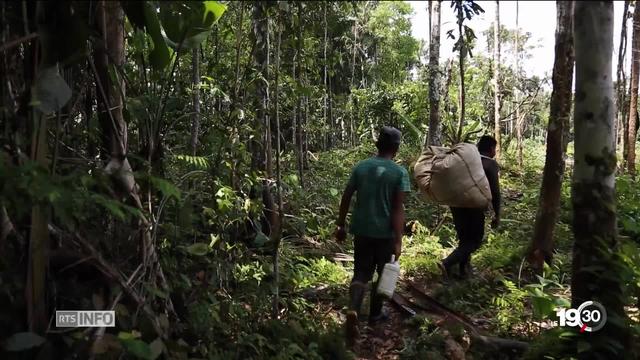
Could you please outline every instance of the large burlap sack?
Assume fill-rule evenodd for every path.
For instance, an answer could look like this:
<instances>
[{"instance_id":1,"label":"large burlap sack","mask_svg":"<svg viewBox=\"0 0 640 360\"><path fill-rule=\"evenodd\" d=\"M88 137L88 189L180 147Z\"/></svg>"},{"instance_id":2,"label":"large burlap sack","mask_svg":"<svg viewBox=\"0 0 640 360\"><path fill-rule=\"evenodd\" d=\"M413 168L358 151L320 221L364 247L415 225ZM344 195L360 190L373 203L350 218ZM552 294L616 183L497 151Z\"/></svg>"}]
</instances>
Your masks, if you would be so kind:
<instances>
[{"instance_id":1,"label":"large burlap sack","mask_svg":"<svg viewBox=\"0 0 640 360\"><path fill-rule=\"evenodd\" d=\"M417 161L414 167L414 177L420 190L428 200L438 204L456 207L473 208L486 208L492 200L489 184L482 166L481 157L475 145L466 143L460 143L451 148L428 146Z\"/></svg>"}]
</instances>

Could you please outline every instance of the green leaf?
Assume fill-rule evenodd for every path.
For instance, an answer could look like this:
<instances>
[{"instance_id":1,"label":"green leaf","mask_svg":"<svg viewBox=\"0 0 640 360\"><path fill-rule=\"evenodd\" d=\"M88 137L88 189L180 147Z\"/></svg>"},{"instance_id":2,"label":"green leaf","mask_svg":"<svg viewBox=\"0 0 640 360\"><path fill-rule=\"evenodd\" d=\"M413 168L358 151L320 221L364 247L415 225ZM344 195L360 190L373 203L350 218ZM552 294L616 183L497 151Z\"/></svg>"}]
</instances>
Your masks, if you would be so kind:
<instances>
[{"instance_id":1,"label":"green leaf","mask_svg":"<svg viewBox=\"0 0 640 360\"><path fill-rule=\"evenodd\" d=\"M337 189L333 188L330 189L330 194L335 197L336 196L340 193L339 192Z\"/></svg>"},{"instance_id":2,"label":"green leaf","mask_svg":"<svg viewBox=\"0 0 640 360\"><path fill-rule=\"evenodd\" d=\"M259 247L262 246L269 241L269 239L262 231L258 231L254 240L254 245Z\"/></svg>"},{"instance_id":3,"label":"green leaf","mask_svg":"<svg viewBox=\"0 0 640 360\"><path fill-rule=\"evenodd\" d=\"M151 359L154 360L158 358L162 353L164 349L164 345L160 338L156 338L150 345L151 353Z\"/></svg>"},{"instance_id":4,"label":"green leaf","mask_svg":"<svg viewBox=\"0 0 640 360\"><path fill-rule=\"evenodd\" d=\"M114 216L121 220L125 220L126 215L122 209L121 205L119 202L106 198L101 195L96 194L91 197L98 205L100 205L110 212Z\"/></svg>"},{"instance_id":5,"label":"green leaf","mask_svg":"<svg viewBox=\"0 0 640 360\"><path fill-rule=\"evenodd\" d=\"M163 299L167 299L168 297L168 295L167 294L156 287L152 285L145 285L146 290L150 293L159 298Z\"/></svg>"},{"instance_id":6,"label":"green leaf","mask_svg":"<svg viewBox=\"0 0 640 360\"><path fill-rule=\"evenodd\" d=\"M227 6L218 2L219 1L203 1L205 9L202 22L206 24L206 20L209 13L212 13L214 17L214 22L216 22L220 19L227 8Z\"/></svg>"},{"instance_id":7,"label":"green leaf","mask_svg":"<svg viewBox=\"0 0 640 360\"><path fill-rule=\"evenodd\" d=\"M171 52L167 45L163 36L155 7L149 1L123 1L122 5L127 17L132 24L139 29L144 30L151 36L154 46L149 56L151 64L155 71L160 71L170 64L172 56Z\"/></svg>"},{"instance_id":8,"label":"green leaf","mask_svg":"<svg viewBox=\"0 0 640 360\"><path fill-rule=\"evenodd\" d=\"M34 333L30 332L21 332L13 335L6 340L4 344L4 350L14 352L23 351L34 347L38 347L45 343L46 339Z\"/></svg>"},{"instance_id":9,"label":"green leaf","mask_svg":"<svg viewBox=\"0 0 640 360\"><path fill-rule=\"evenodd\" d=\"M194 243L186 248L186 251L191 254L197 256L202 256L206 255L209 251L210 248L209 248L208 244L202 243Z\"/></svg>"},{"instance_id":10,"label":"green leaf","mask_svg":"<svg viewBox=\"0 0 640 360\"><path fill-rule=\"evenodd\" d=\"M57 64L56 65L40 70L34 88L34 99L32 103L37 109L46 114L59 110L68 102L72 94L71 90L59 73Z\"/></svg>"},{"instance_id":11,"label":"green leaf","mask_svg":"<svg viewBox=\"0 0 640 360\"><path fill-rule=\"evenodd\" d=\"M150 178L152 184L159 190L163 193L163 195L170 198L171 197L178 199L180 198L180 191L175 185L168 181L160 178L154 177Z\"/></svg>"},{"instance_id":12,"label":"green leaf","mask_svg":"<svg viewBox=\"0 0 640 360\"><path fill-rule=\"evenodd\" d=\"M127 351L129 353L133 355L137 358L147 360L152 360L156 359L153 356L152 351L149 345L143 341L135 339L131 339L123 340L121 339L123 345Z\"/></svg>"}]
</instances>

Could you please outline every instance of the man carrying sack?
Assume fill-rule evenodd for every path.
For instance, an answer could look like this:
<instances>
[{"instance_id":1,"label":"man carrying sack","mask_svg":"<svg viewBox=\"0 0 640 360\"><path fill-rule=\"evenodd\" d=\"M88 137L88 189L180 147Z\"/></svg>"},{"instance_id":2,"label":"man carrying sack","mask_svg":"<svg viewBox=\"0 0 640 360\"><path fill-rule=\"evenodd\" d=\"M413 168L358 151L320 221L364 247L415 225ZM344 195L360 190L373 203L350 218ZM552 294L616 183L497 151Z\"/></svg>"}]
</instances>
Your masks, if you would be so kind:
<instances>
[{"instance_id":1,"label":"man carrying sack","mask_svg":"<svg viewBox=\"0 0 640 360\"><path fill-rule=\"evenodd\" d=\"M354 167L340 203L340 211L335 234L338 241L342 241L346 238L345 221L353 194L358 193L353 211L350 232L354 237L354 274L350 287L350 303L346 321L346 333L348 342L352 345L358 335L358 318L368 282L373 279L373 275L377 270L379 278L386 263L390 261L393 254L397 260L400 255L404 221L404 209L403 205L405 193L411 191L408 172L392 160L398 151L401 140L401 132L395 128L386 126L381 129L376 144L378 155L360 162ZM387 317L382 311L383 300L376 291L376 283L372 288L370 305L369 322L374 323Z\"/></svg>"},{"instance_id":2,"label":"man carrying sack","mask_svg":"<svg viewBox=\"0 0 640 360\"><path fill-rule=\"evenodd\" d=\"M455 227L459 241L458 247L446 258L443 261L440 266L444 277L448 277L454 265L458 264L460 277L464 278L467 277L470 266L470 260L472 253L479 248L484 236L485 218L486 208L458 207L451 206L451 210ZM488 181L491 194L491 202L495 215L490 225L494 228L498 226L500 217L500 198L499 175L499 167L495 159L497 141L492 136L482 136L478 142L477 147L481 157L482 166L485 174Z\"/></svg>"}]
</instances>

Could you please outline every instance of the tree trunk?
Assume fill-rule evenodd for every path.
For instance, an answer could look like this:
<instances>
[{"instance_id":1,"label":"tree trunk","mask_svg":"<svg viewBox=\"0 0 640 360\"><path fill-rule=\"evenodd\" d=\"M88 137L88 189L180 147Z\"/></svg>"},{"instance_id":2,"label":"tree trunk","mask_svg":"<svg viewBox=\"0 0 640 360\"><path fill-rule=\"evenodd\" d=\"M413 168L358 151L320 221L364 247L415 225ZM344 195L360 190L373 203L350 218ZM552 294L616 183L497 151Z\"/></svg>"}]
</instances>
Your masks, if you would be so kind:
<instances>
[{"instance_id":1,"label":"tree trunk","mask_svg":"<svg viewBox=\"0 0 640 360\"><path fill-rule=\"evenodd\" d=\"M256 97L257 101L256 124L256 135L250 144L253 156L252 159L252 169L267 171L267 176L271 175L269 162L266 157L267 151L268 115L268 84L264 81L256 81ZM268 32L269 28L268 23L268 16L264 2L258 1L253 4L252 19L254 43L253 62L254 68L261 73L264 78L268 79L267 75L268 69L268 56L269 48L268 43L269 39Z\"/></svg>"},{"instance_id":2,"label":"tree trunk","mask_svg":"<svg viewBox=\"0 0 640 360\"><path fill-rule=\"evenodd\" d=\"M354 7L354 15L355 19L353 27L353 47L352 51L351 72L351 80L349 95L349 103L351 104L350 117L350 127L351 133L350 140L350 144L352 147L355 143L355 133L354 135L355 128L354 124L355 122L354 109L355 107L353 97L353 91L355 83L355 73L356 57L358 45L358 16L357 7Z\"/></svg>"},{"instance_id":3,"label":"tree trunk","mask_svg":"<svg viewBox=\"0 0 640 360\"><path fill-rule=\"evenodd\" d=\"M459 51L459 109L458 130L455 143L462 141L462 134L464 125L465 111L465 92L464 69L464 61L466 53L466 45L463 38L464 36L463 32L462 21L460 20L458 25L459 35L460 41L462 41L462 45Z\"/></svg>"},{"instance_id":4,"label":"tree trunk","mask_svg":"<svg viewBox=\"0 0 640 360\"><path fill-rule=\"evenodd\" d=\"M628 117L627 116L628 106L626 103L626 84L627 86L624 62L625 63L627 44L627 28L628 12L630 1L626 0L624 4L624 8L623 12L618 55L617 72L617 107L618 111L617 124L616 128L618 133L617 147L623 149L623 155L622 168L623 172L626 162L624 155L626 155L625 147L628 140L625 138L627 126L626 125Z\"/></svg>"},{"instance_id":5,"label":"tree trunk","mask_svg":"<svg viewBox=\"0 0 640 360\"><path fill-rule=\"evenodd\" d=\"M494 136L497 142L496 151L496 160L499 160L501 156L501 137L500 114L500 88L499 84L500 78L500 28L499 5L499 1L496 1L495 19L494 26L494 44L493 53L494 75L493 81L494 85Z\"/></svg>"},{"instance_id":6,"label":"tree trunk","mask_svg":"<svg viewBox=\"0 0 640 360\"><path fill-rule=\"evenodd\" d=\"M278 18L277 29L278 27L275 60L275 75L274 94L276 137L276 181L278 209L278 220L272 235L275 244L274 255L274 290L273 313L273 317L277 319L279 315L279 283L280 279L279 264L279 247L282 236L282 226L284 218L283 207L283 202L281 186L281 161L280 157L281 151L281 132L279 112L279 81L280 63L281 29L280 18Z\"/></svg>"},{"instance_id":7,"label":"tree trunk","mask_svg":"<svg viewBox=\"0 0 640 360\"><path fill-rule=\"evenodd\" d=\"M516 0L516 23L515 46L515 92L514 90L515 98L515 105L516 107L515 112L516 126L517 148L517 157L519 169L523 170L523 127L524 117L521 117L520 110L520 94L519 89L520 77L519 56L520 58L519 45L519 2Z\"/></svg>"},{"instance_id":8,"label":"tree trunk","mask_svg":"<svg viewBox=\"0 0 640 360\"><path fill-rule=\"evenodd\" d=\"M603 305L607 313L607 321L602 330L577 336L576 341L589 341L588 351L579 354L579 358L595 358L618 359L626 358L630 347L628 320L625 313L622 286L619 277L621 273L616 223L615 172L616 168L615 137L613 125L615 111L612 75L613 25L613 2L580 2L575 2L574 18L576 74L575 99L575 163L572 186L573 221L574 241L571 285L572 297L572 307L576 308L585 301L595 301Z\"/></svg>"},{"instance_id":9,"label":"tree trunk","mask_svg":"<svg viewBox=\"0 0 640 360\"><path fill-rule=\"evenodd\" d=\"M194 112L192 120L191 137L191 152L194 157L196 154L198 142L198 136L200 125L200 93L199 89L200 77L199 64L200 66L199 57L199 47L194 47L192 55L192 80L193 102L193 110Z\"/></svg>"},{"instance_id":10,"label":"tree trunk","mask_svg":"<svg viewBox=\"0 0 640 360\"><path fill-rule=\"evenodd\" d=\"M99 120L102 130L102 147L111 157L122 161L126 161L125 157L127 145L127 128L122 111L123 101L120 91L124 94L124 81L114 83L109 75L109 64L112 63L116 66L122 66L124 62L124 13L118 2L100 1L97 6L98 22L106 48L102 46L97 46L94 52L96 70L98 77L99 97L100 101L98 102Z\"/></svg>"},{"instance_id":11,"label":"tree trunk","mask_svg":"<svg viewBox=\"0 0 640 360\"><path fill-rule=\"evenodd\" d=\"M637 118L638 96L638 87L640 72L640 6L636 3L635 9L634 7L632 41L632 60L631 75L630 98L630 102L628 118L627 157L626 163L628 172L634 177L636 171L635 164L635 148L637 133Z\"/></svg>"},{"instance_id":12,"label":"tree trunk","mask_svg":"<svg viewBox=\"0 0 640 360\"><path fill-rule=\"evenodd\" d=\"M547 132L547 147L545 163L532 244L529 251L529 261L540 274L542 270L544 261L550 264L553 256L553 235L559 211L562 183L565 165L564 159L565 153L565 130L569 125L569 118L571 110L572 86L574 62L573 35L573 2L557 1L557 21L554 68L552 77L553 89L551 97L549 122Z\"/></svg>"},{"instance_id":13,"label":"tree trunk","mask_svg":"<svg viewBox=\"0 0 640 360\"><path fill-rule=\"evenodd\" d=\"M322 111L322 116L323 124L327 127L327 131L323 131L323 139L322 139L324 150L328 150L327 144L329 144L331 140L328 139L331 137L331 123L328 122L327 113L327 98L329 95L329 90L327 87L327 37L328 33L327 28L327 6L328 2L324 2L324 13L322 19L322 23L324 27L324 37L322 51L322 83L324 90L324 95L322 99L323 104ZM353 75L353 70L351 72ZM353 79L351 82L353 83Z\"/></svg>"},{"instance_id":14,"label":"tree trunk","mask_svg":"<svg viewBox=\"0 0 640 360\"><path fill-rule=\"evenodd\" d=\"M298 147L297 152L297 162L300 185L303 186L304 155L303 130L302 122L303 114L303 97L298 90L297 99L297 112L298 116L297 137L297 143ZM302 5L299 1L297 4L298 12L298 25L297 44L298 60L297 64L298 68L298 83L299 87L303 87L302 76L302 63L303 31L302 21L303 17L302 9Z\"/></svg>"},{"instance_id":15,"label":"tree trunk","mask_svg":"<svg viewBox=\"0 0 640 360\"><path fill-rule=\"evenodd\" d=\"M432 25L430 29L429 62L429 134L427 138L427 145L441 145L440 132L440 75L439 60L440 38L441 12L441 0L430 2L430 22Z\"/></svg>"}]
</instances>

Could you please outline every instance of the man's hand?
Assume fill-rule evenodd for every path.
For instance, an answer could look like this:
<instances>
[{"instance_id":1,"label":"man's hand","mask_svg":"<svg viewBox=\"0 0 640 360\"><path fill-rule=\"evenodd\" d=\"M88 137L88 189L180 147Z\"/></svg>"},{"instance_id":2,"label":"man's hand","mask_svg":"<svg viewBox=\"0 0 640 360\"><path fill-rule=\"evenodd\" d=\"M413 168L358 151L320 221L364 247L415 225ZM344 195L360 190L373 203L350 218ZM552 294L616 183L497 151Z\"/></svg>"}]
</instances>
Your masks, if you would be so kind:
<instances>
[{"instance_id":1,"label":"man's hand","mask_svg":"<svg viewBox=\"0 0 640 360\"><path fill-rule=\"evenodd\" d=\"M395 261L397 261L401 254L402 243L402 239L401 236L398 240L397 238L394 244L394 249Z\"/></svg>"},{"instance_id":2,"label":"man's hand","mask_svg":"<svg viewBox=\"0 0 640 360\"><path fill-rule=\"evenodd\" d=\"M337 226L337 227L334 233L334 236L338 242L344 242L345 239L347 234L345 229L344 226Z\"/></svg>"},{"instance_id":3,"label":"man's hand","mask_svg":"<svg viewBox=\"0 0 640 360\"><path fill-rule=\"evenodd\" d=\"M491 226L494 230L495 229L499 226L500 222L500 218L498 217L494 217L491 222Z\"/></svg>"}]
</instances>

